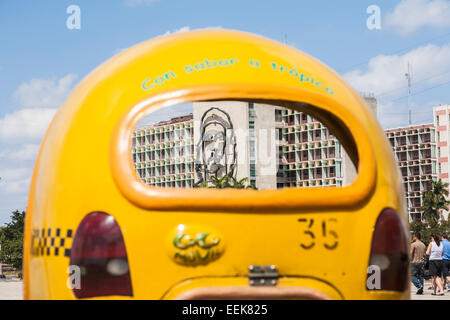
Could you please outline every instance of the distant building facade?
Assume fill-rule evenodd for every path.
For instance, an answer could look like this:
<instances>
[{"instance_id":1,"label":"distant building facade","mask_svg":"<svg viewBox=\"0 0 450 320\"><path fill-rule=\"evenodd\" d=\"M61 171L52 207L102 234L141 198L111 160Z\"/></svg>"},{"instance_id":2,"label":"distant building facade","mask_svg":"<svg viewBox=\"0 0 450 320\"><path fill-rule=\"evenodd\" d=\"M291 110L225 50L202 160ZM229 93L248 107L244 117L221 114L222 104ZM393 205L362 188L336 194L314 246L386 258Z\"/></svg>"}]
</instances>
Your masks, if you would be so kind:
<instances>
[{"instance_id":1,"label":"distant building facade","mask_svg":"<svg viewBox=\"0 0 450 320\"><path fill-rule=\"evenodd\" d=\"M265 104L229 101L199 102L193 104L193 114L146 126L136 128L132 137L132 160L135 166L137 176L146 184L162 187L179 187L190 188L209 180L211 175L219 177L229 173L238 180L248 177L248 183L260 190L288 187L344 186L344 158L345 152L339 142L321 123L305 113Z\"/></svg>"},{"instance_id":2,"label":"distant building facade","mask_svg":"<svg viewBox=\"0 0 450 320\"><path fill-rule=\"evenodd\" d=\"M290 187L342 186L344 181L343 163L343 154L341 146L338 140L318 121L305 113L294 110L282 108L278 108L275 110L278 133L277 137L278 142L279 166L277 174L277 188Z\"/></svg>"},{"instance_id":3,"label":"distant building facade","mask_svg":"<svg viewBox=\"0 0 450 320\"><path fill-rule=\"evenodd\" d=\"M155 124L137 128L133 133L131 140L132 144L132 160L135 166L137 176L145 183L151 185L161 187L190 188L194 186L194 155L193 116L191 114Z\"/></svg>"},{"instance_id":4,"label":"distant building facade","mask_svg":"<svg viewBox=\"0 0 450 320\"><path fill-rule=\"evenodd\" d=\"M281 107L265 104L234 101L193 102L193 114L175 118L155 124L136 128L132 138L132 159L135 166L137 176L146 184L162 187L177 187L191 188L210 180L211 175L219 177L229 173L238 180L248 178L248 183L260 190L293 187L343 186L351 183L356 176L356 170L339 142L323 124L305 113ZM370 106L376 113L376 101Z\"/></svg>"},{"instance_id":5,"label":"distant building facade","mask_svg":"<svg viewBox=\"0 0 450 320\"><path fill-rule=\"evenodd\" d=\"M237 179L248 178L247 182L260 190L293 187L345 186L351 184L357 174L356 169L339 141L331 134L325 126L308 114L282 107L265 104L234 101L193 102L193 113L154 124L135 128L132 139L132 159L135 166L137 176L146 184L162 187L191 188L216 176L230 175ZM431 188L430 181L440 179L449 183L450 160L450 105L433 107L434 123L384 130L394 152L403 181L408 211L411 218L420 218L423 192ZM377 103L373 95L362 94L366 102L376 116Z\"/></svg>"},{"instance_id":6,"label":"distant building facade","mask_svg":"<svg viewBox=\"0 0 450 320\"><path fill-rule=\"evenodd\" d=\"M431 180L435 180L439 177L436 168L437 160L436 149L436 132L434 124L426 124L385 130L385 133L390 143L395 155L402 176L404 189L406 197L407 207L411 218L420 219L421 217L422 196L423 192L431 188Z\"/></svg>"},{"instance_id":7,"label":"distant building facade","mask_svg":"<svg viewBox=\"0 0 450 320\"><path fill-rule=\"evenodd\" d=\"M438 166L438 178L442 179L442 181L447 183L450 182L449 177L449 173L450 171L449 166L450 150L449 146L450 116L450 105L434 106L433 109L433 113L434 125L436 129L437 150Z\"/></svg>"}]
</instances>

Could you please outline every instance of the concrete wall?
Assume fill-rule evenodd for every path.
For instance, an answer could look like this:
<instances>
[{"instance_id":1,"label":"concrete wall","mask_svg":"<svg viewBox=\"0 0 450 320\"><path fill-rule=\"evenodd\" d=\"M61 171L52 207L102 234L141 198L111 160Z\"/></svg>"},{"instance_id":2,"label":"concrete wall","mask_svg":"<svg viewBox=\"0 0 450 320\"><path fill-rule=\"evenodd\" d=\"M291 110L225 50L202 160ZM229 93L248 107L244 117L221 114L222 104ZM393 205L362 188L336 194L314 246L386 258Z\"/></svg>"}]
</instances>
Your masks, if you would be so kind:
<instances>
[{"instance_id":1,"label":"concrete wall","mask_svg":"<svg viewBox=\"0 0 450 320\"><path fill-rule=\"evenodd\" d=\"M436 130L436 139L438 156L438 163L437 170L440 178L444 182L449 183L450 160L449 135L450 125L449 121L450 109L450 105L444 105L442 106L437 106L433 107L434 123ZM439 172L439 165L440 163L441 172Z\"/></svg>"},{"instance_id":2,"label":"concrete wall","mask_svg":"<svg viewBox=\"0 0 450 320\"><path fill-rule=\"evenodd\" d=\"M343 180L343 186L346 186L351 185L356 178L357 176L357 170L355 166L351 160L349 156L343 147L341 145L342 151L342 160Z\"/></svg>"},{"instance_id":3,"label":"concrete wall","mask_svg":"<svg viewBox=\"0 0 450 320\"><path fill-rule=\"evenodd\" d=\"M377 115L377 100L373 97L364 97L364 99L366 103L375 115L376 117Z\"/></svg>"},{"instance_id":4,"label":"concrete wall","mask_svg":"<svg viewBox=\"0 0 450 320\"><path fill-rule=\"evenodd\" d=\"M258 190L267 189L277 189L277 171L279 159L278 158L278 152L275 122L275 109L273 105L259 104L254 103L255 117L256 157L256 186Z\"/></svg>"},{"instance_id":5,"label":"concrete wall","mask_svg":"<svg viewBox=\"0 0 450 320\"><path fill-rule=\"evenodd\" d=\"M357 169L354 165L347 153L343 147L341 147L342 149L343 158L342 162L343 170L343 186L346 186L351 185L356 178L357 176ZM367 104L374 114L376 117L377 115L377 100L373 97L364 97L364 99Z\"/></svg>"},{"instance_id":6,"label":"concrete wall","mask_svg":"<svg viewBox=\"0 0 450 320\"><path fill-rule=\"evenodd\" d=\"M193 105L194 133L194 155L197 155L198 151L198 144L200 137L201 118L208 109L215 107L227 113L230 117L234 129L233 131L236 141L236 178L241 179L245 177L249 177L249 164L248 123L248 103L235 101L218 101L216 102L194 102Z\"/></svg>"},{"instance_id":7,"label":"concrete wall","mask_svg":"<svg viewBox=\"0 0 450 320\"><path fill-rule=\"evenodd\" d=\"M255 103L253 106L254 113L249 117L249 103L236 101L219 101L215 102L193 102L193 109L194 131L194 141L195 145L194 154L198 155L198 144L200 137L201 118L210 108L215 107L227 113L231 120L236 143L236 179L249 178L248 184L251 178L250 169L250 162L255 161L256 186L259 190L266 189L276 189L276 175L278 159L276 142L275 119L275 108L271 105L259 104ZM254 121L254 137L249 137L249 121ZM254 155L251 158L250 145L253 140L255 147Z\"/></svg>"}]
</instances>

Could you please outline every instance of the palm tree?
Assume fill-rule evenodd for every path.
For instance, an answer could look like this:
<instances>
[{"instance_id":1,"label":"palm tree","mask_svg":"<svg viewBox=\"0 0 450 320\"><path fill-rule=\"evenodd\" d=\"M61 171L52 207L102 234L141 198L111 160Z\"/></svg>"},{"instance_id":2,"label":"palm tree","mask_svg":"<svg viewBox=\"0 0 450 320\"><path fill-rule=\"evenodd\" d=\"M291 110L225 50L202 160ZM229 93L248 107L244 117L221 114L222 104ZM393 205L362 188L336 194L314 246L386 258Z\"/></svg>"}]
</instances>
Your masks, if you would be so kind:
<instances>
[{"instance_id":1,"label":"palm tree","mask_svg":"<svg viewBox=\"0 0 450 320\"><path fill-rule=\"evenodd\" d=\"M248 189L252 189L257 190L256 186L255 186L251 184L246 185L245 182L248 181L248 177L243 178L239 180L238 180L232 176L230 176L232 183L232 188L242 189L244 188Z\"/></svg>"},{"instance_id":2,"label":"palm tree","mask_svg":"<svg viewBox=\"0 0 450 320\"><path fill-rule=\"evenodd\" d=\"M450 205L450 201L447 200L449 193L448 189L449 185L448 183L444 183L439 179L438 181L434 180L431 181L431 189L424 192L423 195L423 203L421 208L422 214L423 219L429 222L433 220L435 222L442 218L441 213L442 210L447 210L449 205Z\"/></svg>"},{"instance_id":3,"label":"palm tree","mask_svg":"<svg viewBox=\"0 0 450 320\"><path fill-rule=\"evenodd\" d=\"M220 189L229 188L231 187L231 185L229 181L229 175L225 175L221 178L217 178L216 176L211 176L211 181L213 184L214 185L209 187L211 188L216 188Z\"/></svg>"},{"instance_id":4,"label":"palm tree","mask_svg":"<svg viewBox=\"0 0 450 320\"><path fill-rule=\"evenodd\" d=\"M248 189L252 189L256 190L256 187L250 184L246 186L246 181L248 181L248 177L243 178L239 180L233 177L231 173L230 173L220 178L218 178L215 176L211 176L211 180L209 181L213 183L213 185L212 186L208 186L208 182L204 182L200 184L195 185L194 187L204 187L222 189L229 188L244 189L244 188Z\"/></svg>"}]
</instances>

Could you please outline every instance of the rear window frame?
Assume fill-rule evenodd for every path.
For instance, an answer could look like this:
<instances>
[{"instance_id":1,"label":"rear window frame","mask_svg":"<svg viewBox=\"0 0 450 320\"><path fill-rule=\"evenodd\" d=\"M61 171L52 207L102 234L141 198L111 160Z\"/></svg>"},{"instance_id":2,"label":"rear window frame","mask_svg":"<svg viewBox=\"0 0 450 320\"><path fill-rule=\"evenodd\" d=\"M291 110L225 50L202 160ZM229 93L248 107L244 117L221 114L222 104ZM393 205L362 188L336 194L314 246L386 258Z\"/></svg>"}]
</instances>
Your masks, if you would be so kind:
<instances>
[{"instance_id":1,"label":"rear window frame","mask_svg":"<svg viewBox=\"0 0 450 320\"><path fill-rule=\"evenodd\" d=\"M267 85L263 86L256 84L228 84L223 86L193 86L156 94L147 98L128 108L116 125L110 143L110 161L112 177L120 192L130 201L138 207L151 210L188 211L236 211L259 212L288 211L303 209L339 208L357 205L368 198L375 185L376 175L376 164L374 152L368 135L362 124L349 109L332 98L310 91L305 94L306 89L293 88L274 85L267 91ZM156 187L144 184L136 175L130 152L132 132L137 124L151 111L181 103L203 101L217 101L219 100L232 100L260 102L276 101L278 106L280 101L289 104L289 108L309 113L328 127L346 128L347 132L340 138L333 133L344 146L353 162L357 164L357 176L351 185L341 187L301 188L287 188L272 190L222 189L196 188L192 189ZM330 122L331 117L339 118L340 124ZM351 151L347 146L352 144L356 147ZM322 201L325 196L328 201ZM304 108L311 108L306 112Z\"/></svg>"}]
</instances>

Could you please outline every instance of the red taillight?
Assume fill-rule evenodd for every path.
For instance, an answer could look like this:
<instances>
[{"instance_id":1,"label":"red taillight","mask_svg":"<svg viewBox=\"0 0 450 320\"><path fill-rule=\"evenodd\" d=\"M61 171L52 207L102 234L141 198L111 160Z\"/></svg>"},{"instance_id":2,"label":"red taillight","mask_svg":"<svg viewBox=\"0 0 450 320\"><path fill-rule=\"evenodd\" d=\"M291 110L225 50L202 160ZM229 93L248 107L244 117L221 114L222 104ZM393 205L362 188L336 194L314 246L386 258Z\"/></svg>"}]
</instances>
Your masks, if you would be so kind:
<instances>
[{"instance_id":1,"label":"red taillight","mask_svg":"<svg viewBox=\"0 0 450 320\"><path fill-rule=\"evenodd\" d=\"M371 252L369 266L375 266L380 273L380 287L374 289L396 291L403 291L407 288L408 278L408 269L409 265L407 251L407 241L404 229L403 224L395 210L387 208L382 211L377 220L373 234Z\"/></svg>"},{"instance_id":2,"label":"red taillight","mask_svg":"<svg viewBox=\"0 0 450 320\"><path fill-rule=\"evenodd\" d=\"M70 258L70 264L80 267L81 277L80 288L74 288L73 291L77 298L82 298L98 296L109 296L114 295L133 296L127 255L125 245L120 228L113 216L102 212L94 212L87 215L80 224L75 234L72 246Z\"/></svg>"}]
</instances>

